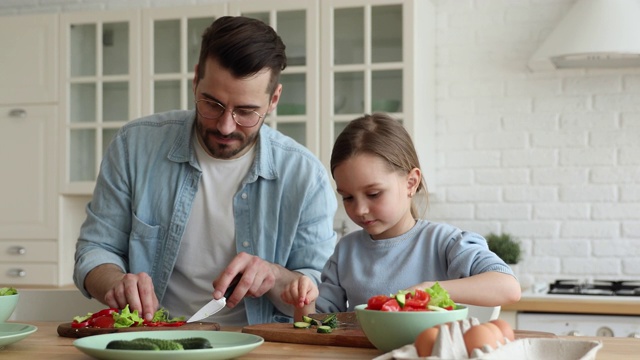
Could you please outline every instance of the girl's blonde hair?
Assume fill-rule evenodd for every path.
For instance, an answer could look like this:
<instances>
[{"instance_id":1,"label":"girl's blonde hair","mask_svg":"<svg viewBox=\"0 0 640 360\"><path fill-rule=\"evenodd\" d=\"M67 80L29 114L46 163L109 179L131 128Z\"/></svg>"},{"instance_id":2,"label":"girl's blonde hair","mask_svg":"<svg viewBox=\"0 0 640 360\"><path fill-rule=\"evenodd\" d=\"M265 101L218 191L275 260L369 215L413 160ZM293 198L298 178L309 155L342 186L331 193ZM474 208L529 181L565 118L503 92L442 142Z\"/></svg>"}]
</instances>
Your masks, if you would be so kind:
<instances>
[{"instance_id":1,"label":"girl's blonde hair","mask_svg":"<svg viewBox=\"0 0 640 360\"><path fill-rule=\"evenodd\" d=\"M373 113L351 121L339 135L336 140L331 154L330 165L332 177L336 167L353 156L364 153L377 156L385 160L390 171L399 172L406 175L414 168L421 169L417 153L410 135L399 121L383 113ZM427 195L427 187L422 175L416 193L423 191ZM415 219L419 217L415 202L412 200L411 213Z\"/></svg>"}]
</instances>

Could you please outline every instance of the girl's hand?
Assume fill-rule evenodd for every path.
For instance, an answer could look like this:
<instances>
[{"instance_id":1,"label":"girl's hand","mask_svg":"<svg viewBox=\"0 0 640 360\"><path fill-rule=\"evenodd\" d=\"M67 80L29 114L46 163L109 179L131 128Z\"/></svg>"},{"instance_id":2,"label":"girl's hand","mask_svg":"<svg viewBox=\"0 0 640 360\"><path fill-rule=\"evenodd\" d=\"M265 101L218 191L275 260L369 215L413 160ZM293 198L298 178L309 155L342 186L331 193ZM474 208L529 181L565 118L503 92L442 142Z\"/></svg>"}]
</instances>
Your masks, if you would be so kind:
<instances>
[{"instance_id":1,"label":"girl's hand","mask_svg":"<svg viewBox=\"0 0 640 360\"><path fill-rule=\"evenodd\" d=\"M318 288L311 279L306 276L301 276L287 284L281 295L281 299L285 302L292 305L297 308L302 308L310 304L316 300L319 294Z\"/></svg>"},{"instance_id":2,"label":"girl's hand","mask_svg":"<svg viewBox=\"0 0 640 360\"><path fill-rule=\"evenodd\" d=\"M315 313L315 301L319 294L318 288L311 279L305 276L301 276L287 284L281 295L281 299L285 302L294 306L294 321L302 321L302 317L311 313Z\"/></svg>"}]
</instances>

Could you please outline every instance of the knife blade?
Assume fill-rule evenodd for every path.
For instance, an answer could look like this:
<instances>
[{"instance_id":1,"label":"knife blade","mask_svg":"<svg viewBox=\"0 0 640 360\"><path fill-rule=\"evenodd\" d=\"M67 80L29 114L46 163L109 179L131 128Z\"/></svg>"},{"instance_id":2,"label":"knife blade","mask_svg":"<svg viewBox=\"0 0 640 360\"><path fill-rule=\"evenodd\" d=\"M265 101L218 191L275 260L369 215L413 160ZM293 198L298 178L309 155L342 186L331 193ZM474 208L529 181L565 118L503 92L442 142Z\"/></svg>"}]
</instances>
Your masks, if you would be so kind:
<instances>
[{"instance_id":1,"label":"knife blade","mask_svg":"<svg viewBox=\"0 0 640 360\"><path fill-rule=\"evenodd\" d=\"M226 299L227 298L223 297L219 299L214 299L206 304L201 308L191 317L185 322L189 323L201 320L210 317L224 308L226 304Z\"/></svg>"},{"instance_id":2,"label":"knife blade","mask_svg":"<svg viewBox=\"0 0 640 360\"><path fill-rule=\"evenodd\" d=\"M185 322L189 323L201 320L209 317L215 314L221 310L226 306L226 298L230 296L234 292L235 288L241 277L241 274L238 274L232 281L222 298L212 300L201 308L191 317Z\"/></svg>"}]
</instances>

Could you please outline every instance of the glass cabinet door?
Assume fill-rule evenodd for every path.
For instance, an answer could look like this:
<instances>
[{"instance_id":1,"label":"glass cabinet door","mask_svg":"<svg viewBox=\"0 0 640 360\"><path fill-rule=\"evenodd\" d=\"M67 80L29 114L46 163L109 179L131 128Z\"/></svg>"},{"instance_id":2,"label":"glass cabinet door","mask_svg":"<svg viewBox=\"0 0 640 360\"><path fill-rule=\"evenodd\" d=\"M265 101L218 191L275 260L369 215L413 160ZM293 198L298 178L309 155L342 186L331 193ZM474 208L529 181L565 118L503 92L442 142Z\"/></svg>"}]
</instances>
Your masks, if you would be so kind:
<instances>
[{"instance_id":1,"label":"glass cabinet door","mask_svg":"<svg viewBox=\"0 0 640 360\"><path fill-rule=\"evenodd\" d=\"M279 103L275 111L267 116L264 123L291 137L317 154L319 150L319 93L318 70L319 51L317 38L318 14L318 3L312 0L294 1L296 2L279 0L266 2L260 0L254 1L230 2L230 15L241 15L258 19L268 24L275 29L285 44L287 56L287 67L282 73L280 79L283 89Z\"/></svg>"},{"instance_id":2,"label":"glass cabinet door","mask_svg":"<svg viewBox=\"0 0 640 360\"><path fill-rule=\"evenodd\" d=\"M403 96L403 75L406 67L403 61L403 4L368 1L336 1L334 5L328 4L323 13L324 26L330 28L332 36L328 37L329 41L323 43L323 58L327 65L328 74L322 77L326 85L324 94L332 100L328 110L328 123L325 130L331 144L349 121L364 114L379 111L387 112L397 117L401 117ZM329 153L330 149L324 152Z\"/></svg>"},{"instance_id":3,"label":"glass cabinet door","mask_svg":"<svg viewBox=\"0 0 640 360\"><path fill-rule=\"evenodd\" d=\"M365 114L384 112L401 121L415 140L433 138L434 106L434 63L433 59L435 19L434 12L429 1L415 0L321 0L321 28L327 33L322 35L322 65L321 74L323 107L321 111L321 123L323 142L320 158L328 165L332 146L337 136L350 121ZM418 149L420 157L429 157L428 162L433 163L433 141L428 139L429 145ZM415 118L419 112L420 118Z\"/></svg>"},{"instance_id":4,"label":"glass cabinet door","mask_svg":"<svg viewBox=\"0 0 640 360\"><path fill-rule=\"evenodd\" d=\"M178 109L192 109L194 105L194 99L192 87L195 66L198 62L201 41L201 37L204 31L217 17L225 14L225 4L213 4L204 6L193 6L174 8L152 8L143 10L143 43L145 47L143 54L143 115Z\"/></svg>"},{"instance_id":5,"label":"glass cabinet door","mask_svg":"<svg viewBox=\"0 0 640 360\"><path fill-rule=\"evenodd\" d=\"M61 15L61 40L63 52L62 70L64 91L61 92L62 105L61 110L64 126L62 126L65 163L62 185L64 193L91 193L104 151L117 131L123 124L139 115L137 68L139 64L138 43L139 38L138 19L139 13L135 12L105 12L97 14L66 13Z\"/></svg>"}]
</instances>

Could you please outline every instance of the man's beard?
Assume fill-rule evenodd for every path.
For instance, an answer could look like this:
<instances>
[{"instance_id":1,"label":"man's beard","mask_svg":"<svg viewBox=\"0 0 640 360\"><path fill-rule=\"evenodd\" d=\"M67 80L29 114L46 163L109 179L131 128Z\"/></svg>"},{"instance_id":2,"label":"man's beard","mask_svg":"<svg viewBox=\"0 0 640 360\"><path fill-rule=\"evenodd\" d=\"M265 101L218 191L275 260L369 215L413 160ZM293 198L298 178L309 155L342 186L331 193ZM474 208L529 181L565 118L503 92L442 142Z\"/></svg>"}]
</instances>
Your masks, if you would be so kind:
<instances>
[{"instance_id":1,"label":"man's beard","mask_svg":"<svg viewBox=\"0 0 640 360\"><path fill-rule=\"evenodd\" d=\"M243 134L235 132L225 136L220 133L217 129L205 130L199 122L196 123L196 128L204 146L209 154L215 158L220 159L230 159L232 158L254 144L260 132L256 132L247 137L243 136ZM225 144L221 144L215 141L215 138L221 138L237 140L239 141L239 146L235 147Z\"/></svg>"}]
</instances>

